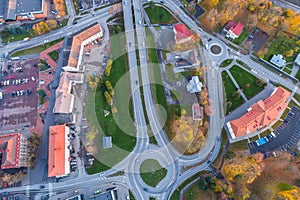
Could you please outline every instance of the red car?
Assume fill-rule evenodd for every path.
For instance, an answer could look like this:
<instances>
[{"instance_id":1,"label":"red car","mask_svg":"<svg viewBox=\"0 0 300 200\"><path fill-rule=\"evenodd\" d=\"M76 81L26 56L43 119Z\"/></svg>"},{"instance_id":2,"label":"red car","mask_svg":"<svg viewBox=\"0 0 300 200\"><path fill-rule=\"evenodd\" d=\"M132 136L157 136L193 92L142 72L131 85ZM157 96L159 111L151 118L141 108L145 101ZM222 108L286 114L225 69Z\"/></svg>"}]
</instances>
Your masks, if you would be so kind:
<instances>
[{"instance_id":1,"label":"red car","mask_svg":"<svg viewBox=\"0 0 300 200\"><path fill-rule=\"evenodd\" d=\"M4 183L3 187L4 185L4 188L7 188L8 187L8 183Z\"/></svg>"},{"instance_id":2,"label":"red car","mask_svg":"<svg viewBox=\"0 0 300 200\"><path fill-rule=\"evenodd\" d=\"M15 77L11 75L9 77L10 79L14 79Z\"/></svg>"}]
</instances>

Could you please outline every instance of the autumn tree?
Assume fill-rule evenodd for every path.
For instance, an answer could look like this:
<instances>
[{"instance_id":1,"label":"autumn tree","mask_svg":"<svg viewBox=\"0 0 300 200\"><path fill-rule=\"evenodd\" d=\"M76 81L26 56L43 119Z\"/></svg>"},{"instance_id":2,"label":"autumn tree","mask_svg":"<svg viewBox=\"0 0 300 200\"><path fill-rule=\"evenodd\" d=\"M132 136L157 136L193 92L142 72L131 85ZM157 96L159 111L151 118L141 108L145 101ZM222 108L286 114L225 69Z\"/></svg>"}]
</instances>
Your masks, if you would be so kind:
<instances>
[{"instance_id":1,"label":"autumn tree","mask_svg":"<svg viewBox=\"0 0 300 200\"><path fill-rule=\"evenodd\" d=\"M110 76L110 74L112 66L112 61L110 58L107 62L107 65L105 71L105 76L108 76L106 77Z\"/></svg>"},{"instance_id":2,"label":"autumn tree","mask_svg":"<svg viewBox=\"0 0 300 200\"><path fill-rule=\"evenodd\" d=\"M110 81L106 80L108 81L105 81L105 85L110 95L113 96L114 94L114 90L112 84L111 85Z\"/></svg>"},{"instance_id":3,"label":"autumn tree","mask_svg":"<svg viewBox=\"0 0 300 200\"><path fill-rule=\"evenodd\" d=\"M112 105L113 104L113 100L111 96L108 91L105 91L104 94L106 101L109 105Z\"/></svg>"},{"instance_id":4,"label":"autumn tree","mask_svg":"<svg viewBox=\"0 0 300 200\"><path fill-rule=\"evenodd\" d=\"M89 88L93 91L95 91L98 85L100 80L99 79L97 76L88 75L88 81L87 81Z\"/></svg>"},{"instance_id":5,"label":"autumn tree","mask_svg":"<svg viewBox=\"0 0 300 200\"><path fill-rule=\"evenodd\" d=\"M205 105L208 104L209 100L208 102L208 98L209 94L208 91L205 87L200 93L200 103L201 105Z\"/></svg>"}]
</instances>

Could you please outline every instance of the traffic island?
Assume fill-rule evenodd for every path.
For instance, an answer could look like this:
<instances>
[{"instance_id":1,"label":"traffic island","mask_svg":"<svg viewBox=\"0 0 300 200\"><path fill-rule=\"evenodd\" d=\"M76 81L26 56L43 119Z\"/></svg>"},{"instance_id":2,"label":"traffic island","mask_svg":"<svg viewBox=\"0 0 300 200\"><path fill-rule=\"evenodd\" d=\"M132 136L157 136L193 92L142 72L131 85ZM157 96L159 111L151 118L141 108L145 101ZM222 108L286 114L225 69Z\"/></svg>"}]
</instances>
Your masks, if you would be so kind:
<instances>
[{"instance_id":1,"label":"traffic island","mask_svg":"<svg viewBox=\"0 0 300 200\"><path fill-rule=\"evenodd\" d=\"M152 187L156 187L156 186L167 174L167 169L163 168L157 160L152 159L148 159L144 161L143 161L140 167L140 173L141 177L145 184L146 184Z\"/></svg>"},{"instance_id":2,"label":"traffic island","mask_svg":"<svg viewBox=\"0 0 300 200\"><path fill-rule=\"evenodd\" d=\"M214 55L218 55L221 54L222 50L220 46L215 44L211 46L210 49L211 53L216 54Z\"/></svg>"}]
</instances>

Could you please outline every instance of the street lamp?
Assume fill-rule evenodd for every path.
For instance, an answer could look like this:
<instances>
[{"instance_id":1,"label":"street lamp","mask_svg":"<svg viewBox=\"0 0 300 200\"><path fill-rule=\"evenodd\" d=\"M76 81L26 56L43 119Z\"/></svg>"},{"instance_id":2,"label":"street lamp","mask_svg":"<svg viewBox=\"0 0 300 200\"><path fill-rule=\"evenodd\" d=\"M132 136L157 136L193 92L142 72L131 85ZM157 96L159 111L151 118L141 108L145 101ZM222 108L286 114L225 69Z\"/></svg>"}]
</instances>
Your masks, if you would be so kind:
<instances>
[{"instance_id":1,"label":"street lamp","mask_svg":"<svg viewBox=\"0 0 300 200\"><path fill-rule=\"evenodd\" d=\"M14 39L14 37L10 37L8 40L7 44L9 44L9 40L12 39Z\"/></svg>"}]
</instances>

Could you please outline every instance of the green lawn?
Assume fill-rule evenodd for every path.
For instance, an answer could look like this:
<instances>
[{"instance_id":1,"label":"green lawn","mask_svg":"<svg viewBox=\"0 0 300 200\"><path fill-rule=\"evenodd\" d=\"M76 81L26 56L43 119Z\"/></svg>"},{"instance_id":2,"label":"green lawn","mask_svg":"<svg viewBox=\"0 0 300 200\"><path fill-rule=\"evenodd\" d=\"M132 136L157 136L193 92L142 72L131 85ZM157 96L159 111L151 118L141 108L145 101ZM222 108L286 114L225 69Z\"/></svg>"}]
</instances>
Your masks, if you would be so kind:
<instances>
[{"instance_id":1,"label":"green lawn","mask_svg":"<svg viewBox=\"0 0 300 200\"><path fill-rule=\"evenodd\" d=\"M33 54L39 53L56 44L63 40L65 38L61 38L57 40L54 40L54 41L38 46L23 50L15 52L11 55L13 57L20 56L24 55Z\"/></svg>"},{"instance_id":2,"label":"green lawn","mask_svg":"<svg viewBox=\"0 0 300 200\"><path fill-rule=\"evenodd\" d=\"M293 97L300 103L300 95L296 93L295 93Z\"/></svg>"},{"instance_id":3,"label":"green lawn","mask_svg":"<svg viewBox=\"0 0 300 200\"><path fill-rule=\"evenodd\" d=\"M227 67L228 66L232 63L233 59L228 59L224 61L220 64L220 67L224 68L222 67Z\"/></svg>"},{"instance_id":4,"label":"green lawn","mask_svg":"<svg viewBox=\"0 0 300 200\"><path fill-rule=\"evenodd\" d=\"M293 64L289 64L285 66L291 70L293 69Z\"/></svg>"},{"instance_id":5,"label":"green lawn","mask_svg":"<svg viewBox=\"0 0 300 200\"><path fill-rule=\"evenodd\" d=\"M300 69L299 69L295 76L295 78L297 78L300 82Z\"/></svg>"},{"instance_id":6,"label":"green lawn","mask_svg":"<svg viewBox=\"0 0 300 200\"><path fill-rule=\"evenodd\" d=\"M2 41L3 43L7 43L9 39L9 42L12 42L22 40L27 37L31 37L29 38L36 36L36 34L31 28L27 33L21 34L13 34L9 32L7 28L5 29L4 30L0 32L0 37L1 35Z\"/></svg>"},{"instance_id":7,"label":"green lawn","mask_svg":"<svg viewBox=\"0 0 300 200\"><path fill-rule=\"evenodd\" d=\"M140 167L140 173L141 177L146 184L152 187L154 187L166 176L167 172L167 170L161 166L157 160L152 159L148 159L143 162Z\"/></svg>"},{"instance_id":8,"label":"green lawn","mask_svg":"<svg viewBox=\"0 0 300 200\"><path fill-rule=\"evenodd\" d=\"M290 74L292 71L288 68L286 67L282 70L288 74Z\"/></svg>"},{"instance_id":9,"label":"green lawn","mask_svg":"<svg viewBox=\"0 0 300 200\"><path fill-rule=\"evenodd\" d=\"M196 174L185 180L172 194L170 200L180 200L180 191L188 184L199 177L200 175L205 174L211 174L207 171L201 171Z\"/></svg>"},{"instance_id":10,"label":"green lawn","mask_svg":"<svg viewBox=\"0 0 300 200\"><path fill-rule=\"evenodd\" d=\"M286 108L281 117L281 119L284 119L286 117L290 110L287 108Z\"/></svg>"},{"instance_id":11,"label":"green lawn","mask_svg":"<svg viewBox=\"0 0 300 200\"><path fill-rule=\"evenodd\" d=\"M244 29L239 37L234 40L233 39L233 43L238 44L236 45L241 45L244 40L245 40L249 33L246 29Z\"/></svg>"},{"instance_id":12,"label":"green lawn","mask_svg":"<svg viewBox=\"0 0 300 200\"><path fill-rule=\"evenodd\" d=\"M292 108L294 106L299 107L298 104L295 103L295 101L291 100L289 104L288 103L288 107Z\"/></svg>"},{"instance_id":13,"label":"green lawn","mask_svg":"<svg viewBox=\"0 0 300 200\"><path fill-rule=\"evenodd\" d=\"M280 32L276 34L271 42L270 46L267 53L264 57L265 60L270 61L270 60L274 54L281 54L286 58L286 62L293 62L300 51L299 47L298 50L293 52L295 53L292 55L294 56L288 57L285 56L286 52L292 49L296 49L297 46L296 41L298 40L297 37L291 35L287 33Z\"/></svg>"},{"instance_id":14,"label":"green lawn","mask_svg":"<svg viewBox=\"0 0 300 200\"><path fill-rule=\"evenodd\" d=\"M51 52L50 51L49 56L55 61L57 61L59 57L59 54L57 50L55 50Z\"/></svg>"},{"instance_id":15,"label":"green lawn","mask_svg":"<svg viewBox=\"0 0 300 200\"><path fill-rule=\"evenodd\" d=\"M230 71L232 75L235 79L238 84L239 84L240 88L242 88L244 93L248 99L252 98L254 96L264 89L264 84L257 84L256 81L259 78L257 78L248 72L236 65L234 65L230 70Z\"/></svg>"},{"instance_id":16,"label":"green lawn","mask_svg":"<svg viewBox=\"0 0 300 200\"><path fill-rule=\"evenodd\" d=\"M184 79L186 75L186 72L176 73L167 65L166 66L166 72L167 80L170 82L176 82Z\"/></svg>"},{"instance_id":17,"label":"green lawn","mask_svg":"<svg viewBox=\"0 0 300 200\"><path fill-rule=\"evenodd\" d=\"M145 10L150 19L151 23L154 24L172 24L177 23L177 21L168 11L161 7L156 6L152 3L150 3L148 7L145 8Z\"/></svg>"},{"instance_id":18,"label":"green lawn","mask_svg":"<svg viewBox=\"0 0 300 200\"><path fill-rule=\"evenodd\" d=\"M282 121L278 120L277 122L273 124L272 128L275 129L279 126L281 125Z\"/></svg>"},{"instance_id":19,"label":"green lawn","mask_svg":"<svg viewBox=\"0 0 300 200\"><path fill-rule=\"evenodd\" d=\"M102 82L109 80L113 86L115 91L114 100L114 104L117 108L118 112L105 117L104 116L103 109L111 111L111 107L106 103L104 95L103 95L105 88L103 83L99 85L98 89L94 92L89 91L87 96L85 110L85 117L88 119L89 127L96 127L96 131L98 132L94 141L99 150L93 166L87 169L88 174L96 173L107 169L115 165L123 159L134 149L136 142L136 130L133 121L130 121L131 117L131 111L132 107L130 97L130 83L129 74L125 74L128 70L128 61L127 54L124 54L125 42L125 37L124 36L111 37L110 42L112 59L113 61L111 72L109 77L104 77ZM108 136L112 136L113 147L110 149L102 149L102 136ZM92 116L94 112L96 116ZM97 126L100 125L101 129ZM96 161L97 158L100 161Z\"/></svg>"},{"instance_id":20,"label":"green lawn","mask_svg":"<svg viewBox=\"0 0 300 200\"><path fill-rule=\"evenodd\" d=\"M243 104L244 102L243 98L241 97L237 100L233 99L232 94L233 92L237 90L237 89L227 73L228 72L224 72L226 71L222 72L222 76L223 84L225 91L226 98L225 101L226 101L228 106L227 107L226 114L234 110ZM231 106L228 105L231 104Z\"/></svg>"},{"instance_id":21,"label":"green lawn","mask_svg":"<svg viewBox=\"0 0 300 200\"><path fill-rule=\"evenodd\" d=\"M188 200L202 200L207 199L209 200L214 199L218 199L218 196L214 193L212 189L209 189L206 191L199 188L199 184L200 183L196 182L186 190L184 194L185 194L185 198Z\"/></svg>"}]
</instances>

